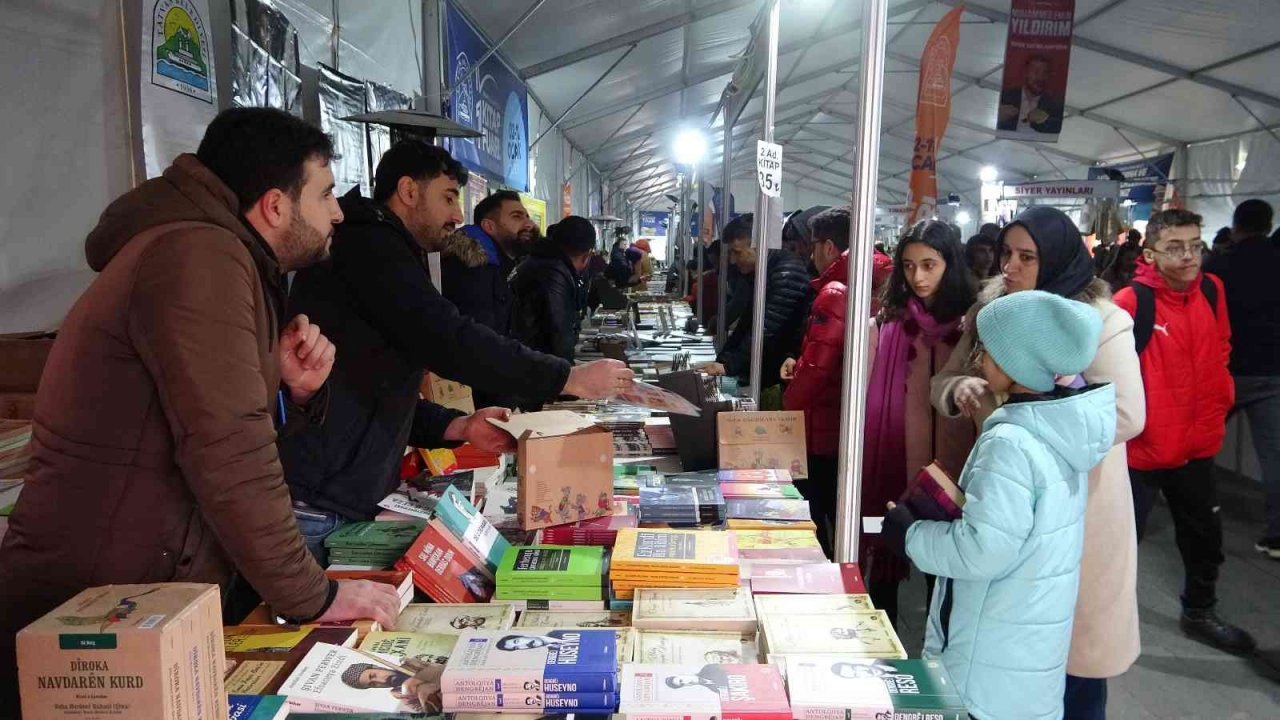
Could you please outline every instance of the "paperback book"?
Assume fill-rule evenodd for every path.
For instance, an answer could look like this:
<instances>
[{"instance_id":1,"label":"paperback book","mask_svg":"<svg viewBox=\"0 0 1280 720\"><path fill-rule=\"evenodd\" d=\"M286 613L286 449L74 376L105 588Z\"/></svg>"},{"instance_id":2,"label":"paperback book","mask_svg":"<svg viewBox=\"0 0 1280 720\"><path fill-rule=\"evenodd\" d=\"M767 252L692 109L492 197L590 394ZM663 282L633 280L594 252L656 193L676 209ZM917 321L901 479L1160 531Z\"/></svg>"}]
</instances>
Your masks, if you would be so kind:
<instances>
[{"instance_id":1,"label":"paperback book","mask_svg":"<svg viewBox=\"0 0 1280 720\"><path fill-rule=\"evenodd\" d=\"M467 712L476 710L494 712L526 713L538 710L550 710L599 714L612 713L617 705L617 692L599 693L532 693L442 693L442 702L445 712Z\"/></svg>"},{"instance_id":2,"label":"paperback book","mask_svg":"<svg viewBox=\"0 0 1280 720\"><path fill-rule=\"evenodd\" d=\"M414 585L412 572L395 570L387 571L350 571L331 568L326 570L326 574L330 579L339 580L366 580L388 585L396 589L401 601L400 606L401 611L412 602Z\"/></svg>"},{"instance_id":3,"label":"paperback book","mask_svg":"<svg viewBox=\"0 0 1280 720\"><path fill-rule=\"evenodd\" d=\"M483 559L490 573L496 573L501 559L510 546L506 539L501 536L491 522L481 514L460 490L452 485L445 488L441 497L436 504L436 516L453 535L477 557Z\"/></svg>"},{"instance_id":4,"label":"paperback book","mask_svg":"<svg viewBox=\"0 0 1280 720\"><path fill-rule=\"evenodd\" d=\"M539 585L550 587L587 587L599 590L605 565L603 548L587 546L563 546L542 545L529 547L508 547L498 567L496 578L500 587Z\"/></svg>"},{"instance_id":5,"label":"paperback book","mask_svg":"<svg viewBox=\"0 0 1280 720\"><path fill-rule=\"evenodd\" d=\"M572 600L540 599L525 599L503 600L501 602L508 604L521 613L532 611L580 612L602 610L615 610L620 608L606 607L605 600Z\"/></svg>"},{"instance_id":6,"label":"paperback book","mask_svg":"<svg viewBox=\"0 0 1280 720\"><path fill-rule=\"evenodd\" d=\"M738 553L735 539L731 533L710 531L667 529L624 529L619 532L611 561L613 572L624 572L629 570L713 574L738 576Z\"/></svg>"},{"instance_id":7,"label":"paperback book","mask_svg":"<svg viewBox=\"0 0 1280 720\"><path fill-rule=\"evenodd\" d=\"M445 665L458 637L454 634L434 633L430 634L400 631L379 631L370 633L360 642L359 649L379 656L390 661L398 663L408 660L414 660L422 664Z\"/></svg>"},{"instance_id":8,"label":"paperback book","mask_svg":"<svg viewBox=\"0 0 1280 720\"><path fill-rule=\"evenodd\" d=\"M725 519L726 506L725 499L718 487L666 485L657 487L640 487L639 521L646 523L719 524Z\"/></svg>"},{"instance_id":9,"label":"paperback book","mask_svg":"<svg viewBox=\"0 0 1280 720\"><path fill-rule=\"evenodd\" d=\"M397 569L412 571L415 586L433 600L446 603L485 602L492 597L494 590L493 577L484 563L457 541L438 519L432 520L396 565Z\"/></svg>"},{"instance_id":10,"label":"paperback book","mask_svg":"<svg viewBox=\"0 0 1280 720\"><path fill-rule=\"evenodd\" d=\"M255 626L227 626L223 628L224 647L226 653L256 652L288 653L301 646L305 646L309 650L310 646L318 642L354 647L358 635L354 628L319 627L313 626Z\"/></svg>"},{"instance_id":11,"label":"paperback book","mask_svg":"<svg viewBox=\"0 0 1280 720\"><path fill-rule=\"evenodd\" d=\"M754 640L745 639L741 633L731 632L674 631L644 630L638 632L635 662L663 664L696 664L700 663L723 664L758 663L759 650Z\"/></svg>"},{"instance_id":12,"label":"paperback book","mask_svg":"<svg viewBox=\"0 0 1280 720\"><path fill-rule=\"evenodd\" d=\"M613 630L535 630L469 631L459 637L442 677L442 693L560 692L565 693L616 692L617 636Z\"/></svg>"},{"instance_id":13,"label":"paperback book","mask_svg":"<svg viewBox=\"0 0 1280 720\"><path fill-rule=\"evenodd\" d=\"M614 515L580 521L574 524L553 526L542 529L541 543L552 545L581 545L611 547L615 544L618 531L623 528L636 528L638 524L638 515L625 511L626 505L624 504L624 514L618 514L616 505Z\"/></svg>"},{"instance_id":14,"label":"paperback book","mask_svg":"<svg viewBox=\"0 0 1280 720\"><path fill-rule=\"evenodd\" d=\"M391 663L369 653L333 645L319 644L313 648L284 683L278 693L287 697L290 709L305 712L386 712L409 713L439 712L439 679L443 668L437 665L420 665L411 661Z\"/></svg>"},{"instance_id":15,"label":"paperback book","mask_svg":"<svg viewBox=\"0 0 1280 720\"><path fill-rule=\"evenodd\" d=\"M285 697L273 695L240 695L232 694L228 696L229 720L282 720L289 715Z\"/></svg>"},{"instance_id":16,"label":"paperback book","mask_svg":"<svg viewBox=\"0 0 1280 720\"><path fill-rule=\"evenodd\" d=\"M868 592L856 563L822 563L795 565L761 565L752 567L749 576L753 593L757 595L772 594L813 594L817 595L832 594L845 594L862 595Z\"/></svg>"},{"instance_id":17,"label":"paperback book","mask_svg":"<svg viewBox=\"0 0 1280 720\"><path fill-rule=\"evenodd\" d=\"M946 472L934 461L920 470L909 484L899 502L910 509L915 517L922 520L952 521L961 518L965 501L964 494Z\"/></svg>"},{"instance_id":18,"label":"paperback book","mask_svg":"<svg viewBox=\"0 0 1280 720\"><path fill-rule=\"evenodd\" d=\"M789 612L767 612L760 617L760 626L764 639L764 652L773 654L838 653L856 657L890 659L906 659L906 652L883 610L868 611L850 610L838 613L816 614L797 614Z\"/></svg>"},{"instance_id":19,"label":"paperback book","mask_svg":"<svg viewBox=\"0 0 1280 720\"><path fill-rule=\"evenodd\" d=\"M757 628L757 617L751 594L746 588L740 586L727 589L663 589L641 588L635 590L632 626L644 630L686 630L690 629L728 631L754 635Z\"/></svg>"},{"instance_id":20,"label":"paperback book","mask_svg":"<svg viewBox=\"0 0 1280 720\"><path fill-rule=\"evenodd\" d=\"M719 485L723 495L727 499L803 499L802 495L794 485L789 483L770 483L724 482Z\"/></svg>"},{"instance_id":21,"label":"paperback book","mask_svg":"<svg viewBox=\"0 0 1280 720\"><path fill-rule=\"evenodd\" d=\"M811 520L788 520L766 519L746 519L729 517L726 522L726 527L731 530L755 530L788 529L795 530L800 529L816 531L817 525Z\"/></svg>"},{"instance_id":22,"label":"paperback book","mask_svg":"<svg viewBox=\"0 0 1280 720\"><path fill-rule=\"evenodd\" d=\"M942 720L967 720L969 716L960 696L940 662L924 660L885 660L822 656L791 655L785 659L787 680L795 720L916 720L922 718Z\"/></svg>"},{"instance_id":23,"label":"paperback book","mask_svg":"<svg viewBox=\"0 0 1280 720\"><path fill-rule=\"evenodd\" d=\"M411 604L401 612L396 624L396 631L423 634L443 634L455 636L466 630L501 630L511 628L516 618L516 609L512 604L500 603L477 604L473 603L434 603L430 604Z\"/></svg>"},{"instance_id":24,"label":"paperback book","mask_svg":"<svg viewBox=\"0 0 1280 720\"><path fill-rule=\"evenodd\" d=\"M550 600L602 602L605 596L605 590L601 584L594 587L582 586L571 586L561 587L531 585L502 585L494 592L493 599L497 601L511 601L535 599Z\"/></svg>"},{"instance_id":25,"label":"paperback book","mask_svg":"<svg viewBox=\"0 0 1280 720\"><path fill-rule=\"evenodd\" d=\"M793 483L793 476L788 470L782 469L723 469L718 471L716 477L720 482L743 483Z\"/></svg>"},{"instance_id":26,"label":"paperback book","mask_svg":"<svg viewBox=\"0 0 1280 720\"><path fill-rule=\"evenodd\" d=\"M631 627L631 614L626 612L601 611L581 612L528 611L521 614L514 627L520 628L598 628Z\"/></svg>"},{"instance_id":27,"label":"paperback book","mask_svg":"<svg viewBox=\"0 0 1280 720\"><path fill-rule=\"evenodd\" d=\"M759 520L811 521L811 516L808 501L802 500L753 499L726 499L728 517L736 519Z\"/></svg>"},{"instance_id":28,"label":"paperback book","mask_svg":"<svg viewBox=\"0 0 1280 720\"><path fill-rule=\"evenodd\" d=\"M762 617L771 614L814 615L825 615L845 613L852 611L862 612L875 610L868 594L806 594L798 595L772 594L770 595L755 595L754 599L757 615Z\"/></svg>"},{"instance_id":29,"label":"paperback book","mask_svg":"<svg viewBox=\"0 0 1280 720\"><path fill-rule=\"evenodd\" d=\"M619 712L628 720L791 720L791 711L782 677L775 666L762 664L657 664L635 663L624 666L622 675Z\"/></svg>"}]
</instances>

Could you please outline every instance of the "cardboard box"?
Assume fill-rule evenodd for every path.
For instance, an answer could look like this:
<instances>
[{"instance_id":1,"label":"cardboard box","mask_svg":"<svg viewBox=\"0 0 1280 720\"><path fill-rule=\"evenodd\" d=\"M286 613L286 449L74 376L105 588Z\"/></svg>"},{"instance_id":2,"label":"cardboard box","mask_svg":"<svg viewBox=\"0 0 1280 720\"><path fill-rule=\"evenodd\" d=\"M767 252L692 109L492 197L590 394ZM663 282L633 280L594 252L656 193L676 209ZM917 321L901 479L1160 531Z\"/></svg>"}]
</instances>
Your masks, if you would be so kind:
<instances>
[{"instance_id":1,"label":"cardboard box","mask_svg":"<svg viewBox=\"0 0 1280 720\"><path fill-rule=\"evenodd\" d=\"M220 593L216 585L185 583L163 583L146 585L118 585L87 589L17 634L18 673L23 715L28 720L118 720L122 718L154 718L158 720L212 720L228 717L227 699L224 685L225 661L222 638Z\"/></svg>"},{"instance_id":2,"label":"cardboard box","mask_svg":"<svg viewBox=\"0 0 1280 720\"><path fill-rule=\"evenodd\" d=\"M474 413L476 409L471 388L463 384L445 379L429 371L424 376L420 389L420 394L424 399L442 406L470 414Z\"/></svg>"},{"instance_id":3,"label":"cardboard box","mask_svg":"<svg viewBox=\"0 0 1280 720\"><path fill-rule=\"evenodd\" d=\"M518 440L517 463L518 488L517 512L521 529L529 530L612 514L613 470L614 449L612 433L597 426L588 416L566 411L548 411L514 415L506 422L490 419L492 423L510 433Z\"/></svg>"},{"instance_id":4,"label":"cardboard box","mask_svg":"<svg viewBox=\"0 0 1280 720\"><path fill-rule=\"evenodd\" d=\"M794 478L807 478L807 456L804 414L799 411L767 411L722 413L717 416L717 439L720 469L788 469Z\"/></svg>"}]
</instances>

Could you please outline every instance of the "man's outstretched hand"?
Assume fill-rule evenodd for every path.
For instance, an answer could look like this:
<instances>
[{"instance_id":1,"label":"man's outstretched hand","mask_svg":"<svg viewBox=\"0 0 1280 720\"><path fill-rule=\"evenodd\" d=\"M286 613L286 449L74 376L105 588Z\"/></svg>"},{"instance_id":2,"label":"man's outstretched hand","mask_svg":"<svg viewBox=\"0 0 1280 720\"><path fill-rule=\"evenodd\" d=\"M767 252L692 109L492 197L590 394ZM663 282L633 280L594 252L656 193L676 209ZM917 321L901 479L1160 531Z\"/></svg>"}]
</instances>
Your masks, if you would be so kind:
<instances>
[{"instance_id":1,"label":"man's outstretched hand","mask_svg":"<svg viewBox=\"0 0 1280 720\"><path fill-rule=\"evenodd\" d=\"M481 452L492 453L514 452L517 446L515 438L508 432L489 423L488 419L508 420L512 412L506 408L492 407L479 410L470 416L460 417L451 422L445 434L445 440L468 443Z\"/></svg>"},{"instance_id":2,"label":"man's outstretched hand","mask_svg":"<svg viewBox=\"0 0 1280 720\"><path fill-rule=\"evenodd\" d=\"M561 393L585 399L604 399L612 397L630 388L635 375L623 362L611 358L576 366L572 369L568 380Z\"/></svg>"}]
</instances>

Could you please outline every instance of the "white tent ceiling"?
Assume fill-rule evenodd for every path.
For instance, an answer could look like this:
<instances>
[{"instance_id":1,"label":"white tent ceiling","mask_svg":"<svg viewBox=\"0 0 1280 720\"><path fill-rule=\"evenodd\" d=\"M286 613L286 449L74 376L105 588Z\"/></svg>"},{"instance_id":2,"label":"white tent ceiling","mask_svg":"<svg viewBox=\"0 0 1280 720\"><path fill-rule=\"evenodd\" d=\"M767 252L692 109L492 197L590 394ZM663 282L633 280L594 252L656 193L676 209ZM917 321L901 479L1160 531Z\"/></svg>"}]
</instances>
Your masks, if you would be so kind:
<instances>
[{"instance_id":1,"label":"white tent ceiling","mask_svg":"<svg viewBox=\"0 0 1280 720\"><path fill-rule=\"evenodd\" d=\"M995 139L993 129L1009 0L970 0L966 5L953 81L952 119L941 151L939 189L973 198L978 168L996 164L1006 178L1082 177L1084 164L1124 159L1280 124L1280 45L1268 20L1280 5L1276 0L1078 0L1064 130L1058 144L1033 144ZM683 126L708 127L765 0L543 0L530 19L503 44L501 51L526 80L551 120L563 116L558 127L610 178L637 200L671 191L674 181L670 150L673 133ZM783 0L775 137L785 144L786 180L839 201L851 187L853 126L858 100L859 3L854 0ZM905 196L912 144L919 55L934 23L961 0L891 0L882 143L880 201L900 204ZM460 4L490 38L500 38L539 0L461 0ZM758 136L763 104L758 97L748 104L735 128L734 175L751 174L750 140ZM712 163L719 163L719 116L714 123Z\"/></svg>"}]
</instances>

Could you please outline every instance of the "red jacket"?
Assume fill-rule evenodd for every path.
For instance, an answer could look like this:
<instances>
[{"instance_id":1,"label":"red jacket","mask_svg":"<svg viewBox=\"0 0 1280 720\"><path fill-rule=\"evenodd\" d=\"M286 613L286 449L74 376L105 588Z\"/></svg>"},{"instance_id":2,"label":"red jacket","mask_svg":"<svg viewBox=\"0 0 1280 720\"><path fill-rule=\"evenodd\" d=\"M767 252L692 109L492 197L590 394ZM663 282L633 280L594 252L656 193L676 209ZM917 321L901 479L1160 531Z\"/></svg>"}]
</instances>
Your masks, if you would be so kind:
<instances>
[{"instance_id":1,"label":"red jacket","mask_svg":"<svg viewBox=\"0 0 1280 720\"><path fill-rule=\"evenodd\" d=\"M1153 287L1155 296L1155 315L1153 331L1140 359L1147 410L1143 433L1127 443L1129 466L1140 470L1175 469L1191 460L1215 456L1223 444L1226 417L1234 401L1234 384L1228 369L1231 333L1222 281L1214 275L1206 275L1217 286L1218 308L1211 308L1202 292L1199 277L1183 292L1172 290L1151 264L1139 261L1133 283ZM1137 300L1132 287L1126 287L1116 293L1113 301L1132 316L1136 315Z\"/></svg>"}]
</instances>

